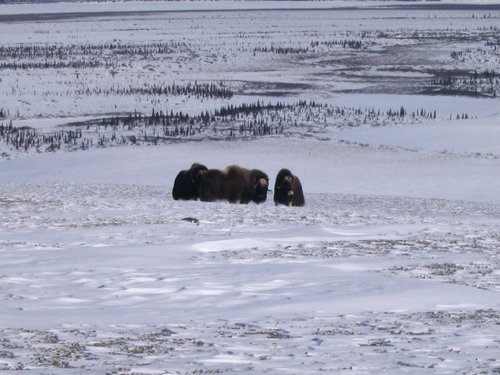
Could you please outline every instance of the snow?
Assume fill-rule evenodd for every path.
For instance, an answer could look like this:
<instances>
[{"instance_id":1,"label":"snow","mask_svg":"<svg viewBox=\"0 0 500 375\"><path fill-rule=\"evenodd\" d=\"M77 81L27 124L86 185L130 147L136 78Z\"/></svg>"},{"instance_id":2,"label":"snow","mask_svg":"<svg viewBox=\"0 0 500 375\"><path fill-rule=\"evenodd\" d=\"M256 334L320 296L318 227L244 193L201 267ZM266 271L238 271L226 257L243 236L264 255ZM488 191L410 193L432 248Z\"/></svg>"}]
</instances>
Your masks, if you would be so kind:
<instances>
[{"instance_id":1,"label":"snow","mask_svg":"<svg viewBox=\"0 0 500 375\"><path fill-rule=\"evenodd\" d=\"M231 164L245 165L252 169L260 167L273 179L282 166L288 166L303 180L304 190L313 193L329 193L410 196L424 198L449 199L484 202L500 203L498 194L499 180L495 172L498 167L498 159L468 157L452 154L431 154L387 148L367 147L306 140L288 140L278 144L274 139L248 142L204 142L195 145L194 152L191 144L173 144L163 148L139 147L135 149L115 148L88 152L83 155L77 153L45 154L32 158L23 158L0 164L0 170L5 181L29 182L34 181L65 183L91 183L95 182L129 184L145 181L152 185L163 186L166 195L170 192L175 176L179 170L188 168L192 162L199 161L216 168L222 168ZM178 156L194 154L203 156L183 160Z\"/></svg>"},{"instance_id":2,"label":"snow","mask_svg":"<svg viewBox=\"0 0 500 375\"><path fill-rule=\"evenodd\" d=\"M2 334L7 340L3 344L9 354L2 356L2 363L20 363L36 372L36 366L80 373L77 367L88 363L103 372L121 366L137 372L209 369L252 373L272 370L311 372L361 366L369 371L387 368L395 372L406 371L404 363L448 372L447 361L453 361L455 368L494 371L498 340L498 204L398 197L306 192L307 206L301 210L275 206L271 203L240 206L226 203L176 202L170 199L169 184L159 185L41 181L3 183L0 198L4 215L0 245L2 257ZM57 352L64 352L66 364L56 362ZM47 361L29 359L40 350ZM130 157L136 159L143 150L129 150ZM198 218L198 224L182 220L187 217ZM126 157L120 171L126 175ZM28 349L35 341L38 349ZM472 366L469 358L479 358ZM459 345L455 353L448 348ZM46 335L56 335L52 342Z\"/></svg>"},{"instance_id":3,"label":"snow","mask_svg":"<svg viewBox=\"0 0 500 375\"><path fill-rule=\"evenodd\" d=\"M228 24L215 24L218 12L189 12L155 24L155 35L185 28L190 47L215 46L227 52L227 62L215 57L212 64L199 64L209 56L207 47L189 61L180 50L171 59L182 67L163 82L193 82L207 75L210 82L221 80L236 93L229 99L183 96L155 97L151 95L74 95L78 79L105 89L113 80L138 87L161 75L142 68L167 64L161 57L122 57L119 75L99 75L106 69L74 70L56 69L0 70L2 108L10 111L2 122L31 127L45 134L67 128L66 124L104 118L133 108L148 114L159 104L195 115L227 104L311 100L340 108L374 109L437 112L437 117L380 118L363 123L351 110L329 122L321 110L302 107L262 114L263 119L293 114L302 126L290 126L283 134L249 137L178 137L157 145L146 143L51 152L18 149L0 141L0 369L6 373L57 374L111 373L122 374L270 373L441 374L499 373L500 302L500 178L500 115L497 98L427 94L418 90L441 65L456 64L453 69L467 69L471 61L455 62L440 50L452 45L445 35L413 71L389 69L423 49L418 40L406 40L409 31L397 28L415 13L421 34L451 28L438 7L426 11L441 17L426 19L419 10L396 9L394 24L371 16L368 9L349 10L374 32L387 31L374 48L359 52L366 60L380 62L374 69L357 69L358 52L326 49L312 55L255 57L241 46L240 38L259 46L262 27L276 30L268 35L276 45L293 46L310 43L309 36L329 32L324 40L354 38L361 29L345 20L332 27L318 11L305 20L293 11L282 11L279 24L266 17L253 22L240 6L259 7L261 2L241 3ZM287 167L301 178L307 206L298 208L275 206L270 192L264 204L237 205L224 202L174 201L170 193L176 173L199 161L214 169L233 164L264 170L270 177L270 188L279 169ZM12 36L0 44L46 43L50 36L41 31L54 24L58 44L107 43L112 29L120 41L151 42L145 30L129 33L135 22L156 19L154 14L79 18L73 31L61 20L0 22L0 28ZM454 26L462 18L474 26L464 40L453 40L454 48L466 50L475 36L481 39L500 15L493 7L493 20L470 18L471 10L450 12ZM231 6L235 3L126 3L119 4L134 11L178 7ZM110 3L57 4L43 5L45 12L117 9ZM381 60L398 42L409 49L395 60ZM1 5L0 14L26 13L26 5ZM316 7L343 6L326 2L280 4L279 6ZM354 73L339 74L351 61ZM243 27L239 32L229 31L240 22ZM498 57L492 53L485 66Z\"/></svg>"},{"instance_id":4,"label":"snow","mask_svg":"<svg viewBox=\"0 0 500 375\"><path fill-rule=\"evenodd\" d=\"M352 8L389 7L405 5L403 1L384 1L376 0L368 1L350 0L314 2L304 1L240 1L236 2L224 0L220 1L205 1L180 1L172 2L150 1L125 1L118 4L120 12L142 12L161 11L166 12L205 11L247 10L304 9L333 9ZM66 13L89 13L116 12L117 8L116 4L112 2L95 2L90 1L82 3L62 2L36 4L10 4L2 5L2 14L8 15L45 13L49 14ZM442 4L496 4L495 0L450 0L439 2Z\"/></svg>"}]
</instances>

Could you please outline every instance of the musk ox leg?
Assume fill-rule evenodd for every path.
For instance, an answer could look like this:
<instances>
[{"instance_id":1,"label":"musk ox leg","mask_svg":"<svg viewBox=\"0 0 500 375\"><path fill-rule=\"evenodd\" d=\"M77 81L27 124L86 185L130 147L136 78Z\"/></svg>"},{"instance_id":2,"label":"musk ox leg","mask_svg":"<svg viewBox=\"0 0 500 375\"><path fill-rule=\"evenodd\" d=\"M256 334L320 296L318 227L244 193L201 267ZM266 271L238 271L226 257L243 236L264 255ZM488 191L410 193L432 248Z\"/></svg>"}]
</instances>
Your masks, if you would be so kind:
<instances>
[{"instance_id":1,"label":"musk ox leg","mask_svg":"<svg viewBox=\"0 0 500 375\"><path fill-rule=\"evenodd\" d=\"M209 202L217 201L213 193L210 188L210 186L205 185L202 183L200 183L199 191L199 195L200 201Z\"/></svg>"}]
</instances>

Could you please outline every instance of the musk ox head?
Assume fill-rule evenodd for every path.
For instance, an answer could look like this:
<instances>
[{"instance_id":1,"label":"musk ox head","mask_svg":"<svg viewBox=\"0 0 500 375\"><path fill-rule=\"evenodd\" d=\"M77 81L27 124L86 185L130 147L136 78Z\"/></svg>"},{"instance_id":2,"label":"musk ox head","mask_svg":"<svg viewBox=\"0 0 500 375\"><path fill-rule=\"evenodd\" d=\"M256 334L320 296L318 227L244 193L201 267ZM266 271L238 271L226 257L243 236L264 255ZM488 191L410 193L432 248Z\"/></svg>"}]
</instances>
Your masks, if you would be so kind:
<instances>
[{"instance_id":1,"label":"musk ox head","mask_svg":"<svg viewBox=\"0 0 500 375\"><path fill-rule=\"evenodd\" d=\"M279 171L276 178L274 196L274 200L277 205L281 204L289 206L303 206L305 203L301 183L298 177L293 175L290 170L284 168Z\"/></svg>"},{"instance_id":2,"label":"musk ox head","mask_svg":"<svg viewBox=\"0 0 500 375\"><path fill-rule=\"evenodd\" d=\"M190 178L192 182L193 183L197 185L199 183L201 176L205 174L208 170L208 169L205 165L197 163L193 163L190 169L188 170ZM197 191L197 187L196 185L196 189Z\"/></svg>"},{"instance_id":3,"label":"musk ox head","mask_svg":"<svg viewBox=\"0 0 500 375\"><path fill-rule=\"evenodd\" d=\"M252 200L258 204L266 201L267 197L268 190L269 184L269 180L268 175L258 169L254 169L250 171L252 183Z\"/></svg>"}]
</instances>

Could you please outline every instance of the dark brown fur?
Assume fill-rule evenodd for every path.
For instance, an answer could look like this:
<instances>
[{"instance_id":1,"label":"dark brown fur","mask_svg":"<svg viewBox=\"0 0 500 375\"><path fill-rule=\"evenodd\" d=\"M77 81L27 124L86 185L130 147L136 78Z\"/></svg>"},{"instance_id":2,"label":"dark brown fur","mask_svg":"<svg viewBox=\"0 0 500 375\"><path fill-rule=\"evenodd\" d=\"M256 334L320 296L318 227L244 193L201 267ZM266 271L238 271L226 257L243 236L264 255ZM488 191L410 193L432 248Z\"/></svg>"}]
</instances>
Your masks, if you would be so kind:
<instances>
[{"instance_id":1,"label":"dark brown fur","mask_svg":"<svg viewBox=\"0 0 500 375\"><path fill-rule=\"evenodd\" d=\"M175 200L196 200L199 198L198 194L199 190L198 187L201 175L203 175L208 169L206 166L198 163L194 163L189 170L184 170L180 171L176 177L172 191L172 195Z\"/></svg>"},{"instance_id":2,"label":"dark brown fur","mask_svg":"<svg viewBox=\"0 0 500 375\"><path fill-rule=\"evenodd\" d=\"M268 177L264 172L255 169L251 170L234 165L228 167L224 170L211 169L201 176L199 187L199 196L200 200L210 202L220 200L226 200L231 203L239 203L246 204L252 201L256 203L261 203L265 201L267 197L268 185Z\"/></svg>"},{"instance_id":3,"label":"dark brown fur","mask_svg":"<svg viewBox=\"0 0 500 375\"><path fill-rule=\"evenodd\" d=\"M293 175L290 170L286 169L281 169L278 173L275 183L274 194L274 200L276 205L282 204L288 206L305 206L305 201L301 183L298 177Z\"/></svg>"}]
</instances>

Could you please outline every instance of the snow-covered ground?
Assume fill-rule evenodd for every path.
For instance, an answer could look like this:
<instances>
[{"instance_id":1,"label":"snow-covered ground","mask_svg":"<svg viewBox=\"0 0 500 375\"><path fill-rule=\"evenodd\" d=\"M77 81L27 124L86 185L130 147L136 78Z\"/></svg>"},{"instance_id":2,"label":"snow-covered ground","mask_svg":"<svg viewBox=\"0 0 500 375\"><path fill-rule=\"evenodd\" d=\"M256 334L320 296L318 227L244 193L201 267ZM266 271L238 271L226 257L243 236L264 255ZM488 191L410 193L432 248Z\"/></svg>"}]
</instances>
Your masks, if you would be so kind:
<instances>
[{"instance_id":1,"label":"snow-covered ground","mask_svg":"<svg viewBox=\"0 0 500 375\"><path fill-rule=\"evenodd\" d=\"M395 7L386 14L372 8L393 3L362 2L359 9L313 11L308 8L343 6L338 3L264 3L274 11L241 11L245 6L258 7L263 4L242 2L238 11L157 13L170 3L98 3L102 16L75 14L90 11L89 4L58 4L38 10L19 5L0 6L0 14L71 13L71 17L0 19L0 63L14 64L0 69L0 125L11 128L0 140L0 369L7 374L208 374L213 373L268 374L497 374L500 370L500 100L490 92L494 80L473 93L457 86L437 97L431 78L448 74L456 77L498 66L498 49L487 43L499 37L497 6L453 9L427 4L421 9ZM301 178L307 202L304 208L274 206L271 191L264 205L173 201L171 191L175 175L195 161L217 169L232 164L261 169L269 174L271 188L278 170L286 166ZM12 135L50 136L76 129L97 140L111 131L89 123L136 111L149 115L154 110L181 111L193 116L210 111L215 119L197 135L167 137L155 146L148 141L70 151L70 146L51 153L41 146L14 147ZM206 82L232 90L231 98L191 94L155 94L151 82L164 85ZM220 106L250 104L256 101L291 104L310 99L323 106L301 105L224 118L214 117ZM258 122L283 126L281 134L228 137L224 130ZM98 61L105 56L111 64L73 68L66 62ZM175 7L205 7L208 3L178 3ZM56 55L33 46L61 48ZM28 45L34 55L15 55ZM464 51L462 61L451 57L452 51ZM132 129L138 137L150 126ZM276 10L294 5L302 11ZM19 67L22 62L50 64ZM115 13L129 7L130 14Z\"/></svg>"},{"instance_id":2,"label":"snow-covered ground","mask_svg":"<svg viewBox=\"0 0 500 375\"><path fill-rule=\"evenodd\" d=\"M227 203L174 202L165 187L139 183L2 183L0 197L3 214L0 247L2 259L2 342L1 359L4 370L23 369L28 373L195 373L199 372L278 373L350 372L435 373L494 373L498 370L499 216L499 205L438 199L322 193L307 193L307 207L300 209L277 207L269 202L262 205L231 205Z\"/></svg>"}]
</instances>

